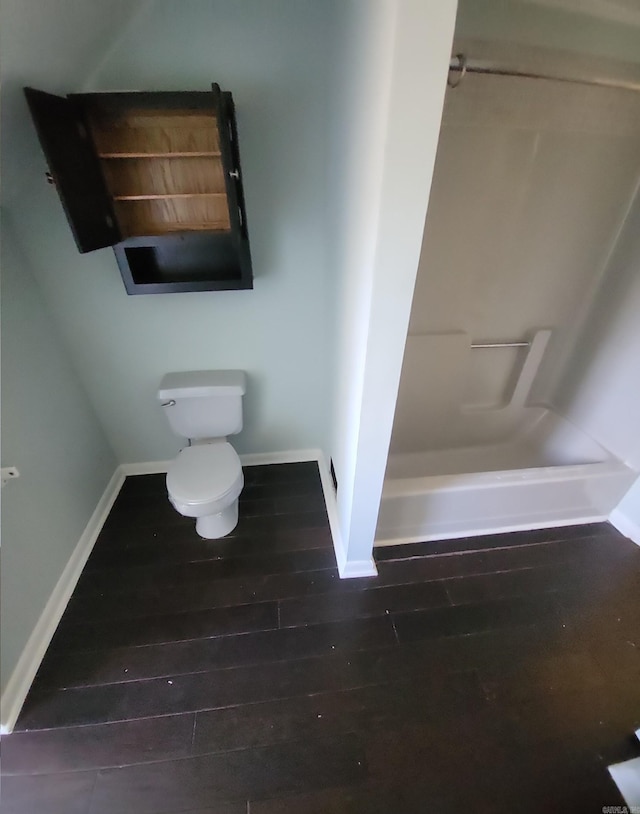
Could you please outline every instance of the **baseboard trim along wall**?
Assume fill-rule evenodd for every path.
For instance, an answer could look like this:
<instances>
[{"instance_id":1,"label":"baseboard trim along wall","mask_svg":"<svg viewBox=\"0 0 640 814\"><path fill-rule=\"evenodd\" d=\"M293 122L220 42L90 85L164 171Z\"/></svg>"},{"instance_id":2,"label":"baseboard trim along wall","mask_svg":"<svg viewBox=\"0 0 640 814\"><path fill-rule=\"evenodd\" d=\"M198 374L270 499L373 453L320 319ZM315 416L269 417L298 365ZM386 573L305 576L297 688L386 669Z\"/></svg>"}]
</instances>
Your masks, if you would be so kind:
<instances>
[{"instance_id":1,"label":"baseboard trim along wall","mask_svg":"<svg viewBox=\"0 0 640 814\"><path fill-rule=\"evenodd\" d=\"M611 513L608 519L611 524L622 534L640 546L640 525L629 517L619 508L615 508Z\"/></svg>"},{"instance_id":2,"label":"baseboard trim along wall","mask_svg":"<svg viewBox=\"0 0 640 814\"><path fill-rule=\"evenodd\" d=\"M252 453L240 455L241 463L246 466L288 463L297 463L318 460L319 451L314 449L275 452L271 453ZM166 473L172 460L163 460L161 461L143 462L122 464L121 469L126 476Z\"/></svg>"},{"instance_id":3,"label":"baseboard trim along wall","mask_svg":"<svg viewBox=\"0 0 640 814\"><path fill-rule=\"evenodd\" d=\"M115 471L58 581L27 643L9 680L1 699L1 711L0 734L9 734L14 727L31 685L84 567L126 477L132 475L159 474L167 471L169 460L122 464ZM378 575L373 559L349 562L346 557L341 535L336 498L328 465L321 451L316 449L240 455L242 463L247 466L316 461L318 464L338 570L341 578L351 578Z\"/></svg>"},{"instance_id":4,"label":"baseboard trim along wall","mask_svg":"<svg viewBox=\"0 0 640 814\"><path fill-rule=\"evenodd\" d=\"M122 468L118 466L109 482L43 610L12 673L0 700L2 715L0 734L7 734L12 731L37 671L70 599L77 582L123 483L125 478Z\"/></svg>"},{"instance_id":5,"label":"baseboard trim along wall","mask_svg":"<svg viewBox=\"0 0 640 814\"><path fill-rule=\"evenodd\" d=\"M640 811L640 758L635 758L627 761L609 766L608 771L621 792L630 811ZM640 728L635 733L636 738L640 739ZM622 806L620 810L626 810Z\"/></svg>"},{"instance_id":6,"label":"baseboard trim along wall","mask_svg":"<svg viewBox=\"0 0 640 814\"><path fill-rule=\"evenodd\" d=\"M247 466L294 463L299 463L313 461L317 461L319 456L319 450L313 449L284 451L272 453L266 453L244 454L240 456L242 464Z\"/></svg>"},{"instance_id":7,"label":"baseboard trim along wall","mask_svg":"<svg viewBox=\"0 0 640 814\"><path fill-rule=\"evenodd\" d=\"M121 464L120 468L124 476L131 476L153 474L159 474L166 473L169 465L171 461L168 460L164 461L159 461L132 463Z\"/></svg>"},{"instance_id":8,"label":"baseboard trim along wall","mask_svg":"<svg viewBox=\"0 0 640 814\"><path fill-rule=\"evenodd\" d=\"M327 512L338 570L341 579L376 576L378 574L376 565L372 556L366 560L348 561L346 554L340 528L339 516L335 491L329 465L322 451L318 450L316 454Z\"/></svg>"}]
</instances>

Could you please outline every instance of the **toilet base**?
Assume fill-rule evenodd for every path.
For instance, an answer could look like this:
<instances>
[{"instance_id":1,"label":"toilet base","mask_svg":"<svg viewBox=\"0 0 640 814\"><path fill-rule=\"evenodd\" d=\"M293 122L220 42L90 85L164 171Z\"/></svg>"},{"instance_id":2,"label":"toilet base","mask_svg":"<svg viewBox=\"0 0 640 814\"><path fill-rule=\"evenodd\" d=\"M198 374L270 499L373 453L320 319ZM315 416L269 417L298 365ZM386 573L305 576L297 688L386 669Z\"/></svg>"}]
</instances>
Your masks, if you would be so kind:
<instances>
[{"instance_id":1,"label":"toilet base","mask_svg":"<svg viewBox=\"0 0 640 814\"><path fill-rule=\"evenodd\" d=\"M236 499L231 505L218 514L201 516L196 519L196 531L201 538L208 539L215 539L223 537L230 533L236 527L238 520L238 500Z\"/></svg>"}]
</instances>

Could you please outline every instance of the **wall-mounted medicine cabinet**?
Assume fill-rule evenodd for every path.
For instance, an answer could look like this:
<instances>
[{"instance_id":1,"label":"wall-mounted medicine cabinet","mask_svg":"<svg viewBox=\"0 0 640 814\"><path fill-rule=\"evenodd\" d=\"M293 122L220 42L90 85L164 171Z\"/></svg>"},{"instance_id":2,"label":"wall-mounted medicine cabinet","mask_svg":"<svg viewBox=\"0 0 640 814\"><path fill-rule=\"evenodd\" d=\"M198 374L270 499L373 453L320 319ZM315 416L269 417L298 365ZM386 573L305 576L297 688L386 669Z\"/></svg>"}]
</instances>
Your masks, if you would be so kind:
<instances>
[{"instance_id":1,"label":"wall-mounted medicine cabinet","mask_svg":"<svg viewBox=\"0 0 640 814\"><path fill-rule=\"evenodd\" d=\"M50 171L49 180L55 184L78 248L83 253L112 245L128 294L161 293L252 288L252 273L233 100L214 83L210 92L129 92L74 94L62 97L25 87L26 97Z\"/></svg>"}]
</instances>

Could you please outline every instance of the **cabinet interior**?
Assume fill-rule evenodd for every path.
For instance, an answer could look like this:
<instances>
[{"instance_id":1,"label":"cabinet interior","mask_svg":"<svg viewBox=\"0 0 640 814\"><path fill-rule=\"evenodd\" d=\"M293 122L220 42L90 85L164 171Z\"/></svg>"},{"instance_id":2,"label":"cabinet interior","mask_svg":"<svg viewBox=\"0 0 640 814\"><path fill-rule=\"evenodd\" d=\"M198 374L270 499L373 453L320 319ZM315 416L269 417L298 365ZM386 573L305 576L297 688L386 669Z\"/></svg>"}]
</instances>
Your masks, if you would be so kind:
<instances>
[{"instance_id":1,"label":"cabinet interior","mask_svg":"<svg viewBox=\"0 0 640 814\"><path fill-rule=\"evenodd\" d=\"M122 235L126 238L194 231L229 232L231 228L217 121L214 109L159 109L139 108L116 109L95 103L87 112L87 118L102 170Z\"/></svg>"}]
</instances>

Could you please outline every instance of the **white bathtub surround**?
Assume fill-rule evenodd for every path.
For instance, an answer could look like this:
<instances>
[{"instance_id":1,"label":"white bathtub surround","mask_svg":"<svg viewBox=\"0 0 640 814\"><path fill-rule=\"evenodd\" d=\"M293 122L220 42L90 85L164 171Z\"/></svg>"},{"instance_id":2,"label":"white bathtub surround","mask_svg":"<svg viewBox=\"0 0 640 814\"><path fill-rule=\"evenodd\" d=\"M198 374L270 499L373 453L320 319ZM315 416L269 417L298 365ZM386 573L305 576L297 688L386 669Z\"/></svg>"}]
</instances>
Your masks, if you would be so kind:
<instances>
[{"instance_id":1,"label":"white bathtub surround","mask_svg":"<svg viewBox=\"0 0 640 814\"><path fill-rule=\"evenodd\" d=\"M629 281L637 281L638 227L640 94L624 90L513 76L473 74L447 90L436 161L376 535L378 545L609 520L624 533L640 541L640 493L616 509L640 470L637 440L637 297ZM601 314L628 313L625 324L602 327ZM488 49L492 62L508 69L511 63L492 42ZM603 347L597 371L590 360L595 345ZM628 354L629 363L616 373L622 354ZM468 43L469 58L479 53Z\"/></svg>"},{"instance_id":2,"label":"white bathtub surround","mask_svg":"<svg viewBox=\"0 0 640 814\"><path fill-rule=\"evenodd\" d=\"M527 403L546 348L551 338L551 330L541 329L531 332L527 340L505 344L477 342L467 333L460 331L409 335L407 340L392 443L392 452L404 452L418 449L427 450L481 445L508 438L522 426L536 420L541 410L527 407Z\"/></svg>"},{"instance_id":3,"label":"white bathtub surround","mask_svg":"<svg viewBox=\"0 0 640 814\"><path fill-rule=\"evenodd\" d=\"M527 423L507 441L492 444L390 455L376 534L376 545L383 545L594 522L606 520L637 477L636 472L615 458L563 418L545 408L527 408Z\"/></svg>"}]
</instances>

